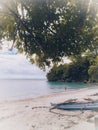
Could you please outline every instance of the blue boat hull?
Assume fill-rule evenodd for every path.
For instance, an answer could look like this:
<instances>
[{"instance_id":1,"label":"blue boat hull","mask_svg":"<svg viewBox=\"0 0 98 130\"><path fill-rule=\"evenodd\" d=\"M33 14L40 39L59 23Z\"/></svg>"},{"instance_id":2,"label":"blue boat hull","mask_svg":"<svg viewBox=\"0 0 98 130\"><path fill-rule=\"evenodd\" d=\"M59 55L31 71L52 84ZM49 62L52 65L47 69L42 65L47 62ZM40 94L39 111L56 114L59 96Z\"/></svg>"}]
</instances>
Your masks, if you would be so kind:
<instances>
[{"instance_id":1,"label":"blue boat hull","mask_svg":"<svg viewBox=\"0 0 98 130\"><path fill-rule=\"evenodd\" d=\"M52 103L51 105L55 108L65 110L98 110L98 102L89 102L87 103L66 103L58 104Z\"/></svg>"}]
</instances>

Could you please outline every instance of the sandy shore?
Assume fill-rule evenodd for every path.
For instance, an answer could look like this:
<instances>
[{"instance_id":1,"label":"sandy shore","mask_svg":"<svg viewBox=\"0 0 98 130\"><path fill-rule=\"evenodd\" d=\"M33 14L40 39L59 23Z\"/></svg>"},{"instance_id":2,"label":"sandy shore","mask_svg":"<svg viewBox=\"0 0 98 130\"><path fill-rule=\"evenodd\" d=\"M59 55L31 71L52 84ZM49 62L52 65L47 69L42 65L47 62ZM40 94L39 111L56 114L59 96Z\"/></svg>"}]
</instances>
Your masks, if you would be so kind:
<instances>
[{"instance_id":1,"label":"sandy shore","mask_svg":"<svg viewBox=\"0 0 98 130\"><path fill-rule=\"evenodd\" d=\"M51 107L50 102L57 102L55 103L63 102L69 99L73 99L77 98L80 101L84 101L84 98L91 98L95 100L97 100L98 98L98 89L80 89L82 90L72 91L68 92L70 91L59 93L55 93L51 95L46 96L37 98L20 100L8 101L0 101L0 130L95 130L94 122L94 118L98 113L97 111L66 111L54 109L50 112L49 110Z\"/></svg>"}]
</instances>

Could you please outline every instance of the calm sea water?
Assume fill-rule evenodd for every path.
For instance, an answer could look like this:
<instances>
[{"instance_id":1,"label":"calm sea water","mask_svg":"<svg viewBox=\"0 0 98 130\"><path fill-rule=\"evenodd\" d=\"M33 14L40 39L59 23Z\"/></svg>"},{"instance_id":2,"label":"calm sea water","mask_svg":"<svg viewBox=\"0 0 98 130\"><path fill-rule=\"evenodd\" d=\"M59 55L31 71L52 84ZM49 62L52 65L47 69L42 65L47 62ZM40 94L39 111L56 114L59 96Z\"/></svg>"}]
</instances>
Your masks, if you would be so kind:
<instances>
[{"instance_id":1,"label":"calm sea water","mask_svg":"<svg viewBox=\"0 0 98 130\"><path fill-rule=\"evenodd\" d=\"M18 79L8 80L2 80L1 78L0 83L0 100L3 99L5 100L14 99L26 98L35 97L42 96L57 92L65 91L65 88L67 88L67 91L70 90L82 88L88 87L97 86L96 84L92 84L76 83L71 83L55 82L49 82L46 80L38 80L38 79L36 80L32 79L34 80L29 79L31 80L26 79L26 80L19 79L18 81Z\"/></svg>"}]
</instances>

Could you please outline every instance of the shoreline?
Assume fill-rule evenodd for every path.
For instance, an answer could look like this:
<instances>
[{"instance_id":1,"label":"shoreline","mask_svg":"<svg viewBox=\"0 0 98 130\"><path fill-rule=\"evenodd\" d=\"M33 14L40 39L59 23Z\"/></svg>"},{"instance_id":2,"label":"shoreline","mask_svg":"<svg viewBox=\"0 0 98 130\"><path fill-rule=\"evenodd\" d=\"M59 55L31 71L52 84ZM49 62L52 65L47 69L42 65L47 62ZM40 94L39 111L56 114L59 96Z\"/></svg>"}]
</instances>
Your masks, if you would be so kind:
<instances>
[{"instance_id":1,"label":"shoreline","mask_svg":"<svg viewBox=\"0 0 98 130\"><path fill-rule=\"evenodd\" d=\"M70 89L66 91L56 92L48 94L42 96L41 94L41 96L37 96L33 97L32 96L30 97L20 98L6 99L0 99L0 102L19 102L32 100L36 100L48 98L57 97L58 96L67 98L66 97L69 99L70 98L75 98L73 97L74 95L74 94L77 95L80 93L82 93L82 98L83 96L83 95L86 96L87 96L87 92L88 94L89 92L88 96L91 96L89 94L92 93L90 94L97 93L98 92L98 88L93 87L95 88L91 87L89 88L84 88L74 89ZM73 94L73 95L73 96L69 96L71 95L69 94ZM81 98L80 94L78 98ZM82 92L86 92L84 94ZM94 91L91 91L92 90Z\"/></svg>"},{"instance_id":2,"label":"shoreline","mask_svg":"<svg viewBox=\"0 0 98 130\"><path fill-rule=\"evenodd\" d=\"M25 97L18 98L16 97L17 98L13 97L8 99L2 99L4 98L0 99L0 102L5 101L3 102L8 102L19 101L30 100L42 98L45 98L53 96L57 95L55 96L59 95L63 95L68 94L66 95L70 94L70 92L74 93L77 92L81 92L85 90L93 89L97 89L98 91L98 88L94 88L96 87L92 88L94 87L90 88L92 87L88 88L87 87L85 88L72 89L64 90L66 91L63 90L59 92L53 92L48 94L37 96L39 95L35 96L33 96L27 97L29 96Z\"/></svg>"},{"instance_id":3,"label":"shoreline","mask_svg":"<svg viewBox=\"0 0 98 130\"><path fill-rule=\"evenodd\" d=\"M0 129L3 130L13 130L11 129L18 130L84 130L94 130L95 128L94 123L94 119L95 115L98 115L98 112L96 111L66 111L55 109L53 109L50 113L49 109L51 108L50 102L57 103L63 102L69 99L76 99L77 97L77 101L85 101L84 98L90 98L94 100L98 100L98 89L94 89L84 88L82 89L81 89L73 91L68 91L57 93L52 94L35 98L30 98L14 100L2 101L0 99Z\"/></svg>"}]
</instances>

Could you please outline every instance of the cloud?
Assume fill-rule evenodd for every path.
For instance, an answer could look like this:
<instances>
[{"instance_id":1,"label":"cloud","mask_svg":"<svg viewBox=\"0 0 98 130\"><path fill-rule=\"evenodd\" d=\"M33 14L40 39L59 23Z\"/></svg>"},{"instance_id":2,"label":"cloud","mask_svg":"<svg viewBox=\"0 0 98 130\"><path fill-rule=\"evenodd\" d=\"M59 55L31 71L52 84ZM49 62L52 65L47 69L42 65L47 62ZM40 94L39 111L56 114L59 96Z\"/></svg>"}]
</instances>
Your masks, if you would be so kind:
<instances>
[{"instance_id":1,"label":"cloud","mask_svg":"<svg viewBox=\"0 0 98 130\"><path fill-rule=\"evenodd\" d=\"M28 61L24 55L20 54L17 53L19 52L15 49L12 50L14 51L9 51L8 49L4 49L0 51L0 78L25 78L25 79L28 78L38 79L42 79L46 78L46 72L41 71L39 68L34 65L33 65Z\"/></svg>"},{"instance_id":2,"label":"cloud","mask_svg":"<svg viewBox=\"0 0 98 130\"><path fill-rule=\"evenodd\" d=\"M0 78L9 78L11 79L16 78L21 79L19 78L23 79L21 78L25 79L29 78L30 79L46 79L46 72L44 72L37 67L35 66L37 65L33 65L26 59L25 55L19 54L17 49L14 48L11 52L10 50L11 46L12 43L7 41L3 43L2 46L2 50L0 50ZM66 58L66 59L63 60L67 63L71 62L70 61L70 60Z\"/></svg>"}]
</instances>

